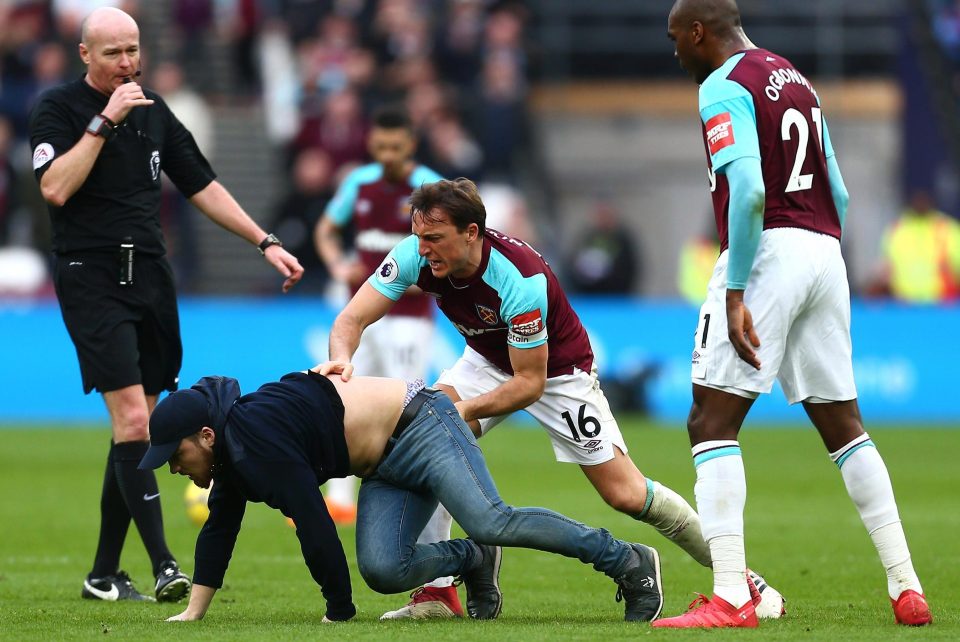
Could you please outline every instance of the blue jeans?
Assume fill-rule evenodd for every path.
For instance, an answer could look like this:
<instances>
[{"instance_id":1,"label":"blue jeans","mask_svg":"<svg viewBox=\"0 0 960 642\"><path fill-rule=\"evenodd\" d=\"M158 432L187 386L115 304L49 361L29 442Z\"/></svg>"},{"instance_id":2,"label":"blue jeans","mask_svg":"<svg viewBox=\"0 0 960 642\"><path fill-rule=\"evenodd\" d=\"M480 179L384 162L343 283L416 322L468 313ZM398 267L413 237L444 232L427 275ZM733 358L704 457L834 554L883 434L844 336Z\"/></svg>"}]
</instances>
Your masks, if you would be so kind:
<instances>
[{"instance_id":1,"label":"blue jeans","mask_svg":"<svg viewBox=\"0 0 960 642\"><path fill-rule=\"evenodd\" d=\"M358 564L361 575L372 589L385 594L409 590L438 577L462 574L477 567L482 556L476 543L532 548L576 558L615 579L624 572L633 555L630 545L613 537L608 531L589 527L545 508L517 508L505 504L499 495L476 440L449 399L442 393L433 393L373 475L363 481L359 493L356 537ZM440 501L472 540L458 539L430 544L417 544L417 539Z\"/></svg>"}]
</instances>

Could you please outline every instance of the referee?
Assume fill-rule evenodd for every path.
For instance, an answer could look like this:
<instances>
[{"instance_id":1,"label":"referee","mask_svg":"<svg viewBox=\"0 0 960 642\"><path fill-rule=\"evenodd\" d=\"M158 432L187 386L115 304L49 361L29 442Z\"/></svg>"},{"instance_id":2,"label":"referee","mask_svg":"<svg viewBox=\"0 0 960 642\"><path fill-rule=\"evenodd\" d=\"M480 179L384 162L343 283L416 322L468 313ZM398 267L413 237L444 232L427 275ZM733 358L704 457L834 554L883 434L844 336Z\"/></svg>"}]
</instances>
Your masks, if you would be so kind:
<instances>
[{"instance_id":1,"label":"referee","mask_svg":"<svg viewBox=\"0 0 960 642\"><path fill-rule=\"evenodd\" d=\"M33 166L52 219L55 286L64 321L77 351L85 393L100 391L111 416L112 438L102 490L100 535L93 567L83 584L82 597L103 600L151 600L155 597L139 593L119 566L121 550L132 518L150 557L156 582L153 593L158 601L179 601L190 589L190 579L181 572L165 541L157 482L153 472L136 469L148 446L148 419L162 390L176 390L182 354L175 288L160 224L161 170L210 219L253 244L284 277L284 292L301 279L303 270L296 258L282 248L279 239L261 230L219 182L191 136L160 97L135 82L140 73L139 27L129 15L115 8L99 8L84 19L79 54L88 70L82 78L46 92L33 111L30 126Z\"/></svg>"}]
</instances>

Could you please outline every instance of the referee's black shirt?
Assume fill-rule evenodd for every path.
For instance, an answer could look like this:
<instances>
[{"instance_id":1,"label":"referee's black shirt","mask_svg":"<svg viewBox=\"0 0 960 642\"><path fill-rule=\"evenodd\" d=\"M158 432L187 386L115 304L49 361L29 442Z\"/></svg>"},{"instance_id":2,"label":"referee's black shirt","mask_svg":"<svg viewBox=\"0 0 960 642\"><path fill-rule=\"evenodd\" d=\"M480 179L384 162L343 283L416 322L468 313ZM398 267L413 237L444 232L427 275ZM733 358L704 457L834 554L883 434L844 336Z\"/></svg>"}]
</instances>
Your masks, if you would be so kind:
<instances>
[{"instance_id":1,"label":"referee's black shirt","mask_svg":"<svg viewBox=\"0 0 960 642\"><path fill-rule=\"evenodd\" d=\"M61 254L89 251L115 250L125 237L131 237L139 253L160 256L166 252L159 216L161 197L160 169L164 171L182 193L189 198L210 184L216 177L188 130L180 123L160 96L144 87L144 96L155 101L153 105L134 107L103 147L86 180L61 208L48 204L52 222L54 252ZM43 95L31 114L30 129L34 171L38 182L54 160L69 151L82 137L91 118L104 110L110 98L91 87L82 77L76 81L51 89Z\"/></svg>"}]
</instances>

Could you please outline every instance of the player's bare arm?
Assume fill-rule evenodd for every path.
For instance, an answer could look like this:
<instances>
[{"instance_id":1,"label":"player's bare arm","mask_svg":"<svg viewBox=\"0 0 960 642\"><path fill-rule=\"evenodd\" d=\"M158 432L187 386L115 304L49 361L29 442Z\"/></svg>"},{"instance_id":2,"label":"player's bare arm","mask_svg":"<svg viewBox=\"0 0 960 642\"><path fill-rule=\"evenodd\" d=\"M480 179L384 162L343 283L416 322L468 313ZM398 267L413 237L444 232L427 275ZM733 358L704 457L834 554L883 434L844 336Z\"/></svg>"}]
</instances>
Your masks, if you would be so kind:
<instances>
[{"instance_id":1,"label":"player's bare arm","mask_svg":"<svg viewBox=\"0 0 960 642\"><path fill-rule=\"evenodd\" d=\"M227 190L217 181L213 181L189 200L209 218L222 227L255 245L259 243L268 235L242 208ZM285 278L282 288L286 293L302 278L303 268L295 257L278 245L271 245L266 250L264 256Z\"/></svg>"},{"instance_id":2,"label":"player's bare arm","mask_svg":"<svg viewBox=\"0 0 960 642\"><path fill-rule=\"evenodd\" d=\"M363 271L363 266L356 261L349 260L343 251L341 227L336 224L330 217L324 214L317 223L314 232L314 244L317 251L331 275L336 281L350 285L354 285L367 276Z\"/></svg>"},{"instance_id":3,"label":"player's bare arm","mask_svg":"<svg viewBox=\"0 0 960 642\"><path fill-rule=\"evenodd\" d=\"M329 340L329 361L314 367L314 371L325 376L332 373L340 373L342 381L348 381L353 374L353 367L350 362L359 344L362 334L366 327L382 318L396 302L381 294L368 283L364 283L351 300L338 315L331 330Z\"/></svg>"},{"instance_id":4,"label":"player's bare arm","mask_svg":"<svg viewBox=\"0 0 960 642\"><path fill-rule=\"evenodd\" d=\"M508 352L514 374L512 378L489 392L469 400L463 400L457 403L457 407L466 422L478 419L503 415L525 408L539 399L542 395L546 384L548 356L548 343L533 348L520 349L509 345Z\"/></svg>"},{"instance_id":5,"label":"player's bare arm","mask_svg":"<svg viewBox=\"0 0 960 642\"><path fill-rule=\"evenodd\" d=\"M167 621L194 621L201 620L207 611L217 590L216 588L194 584L190 594L188 605L184 611L167 619Z\"/></svg>"},{"instance_id":6,"label":"player's bare arm","mask_svg":"<svg viewBox=\"0 0 960 642\"><path fill-rule=\"evenodd\" d=\"M743 301L744 290L738 290L728 289L726 299L728 334L730 340L740 358L756 369L760 370L761 364L755 350L760 347L760 341L754 326L750 311Z\"/></svg>"}]
</instances>

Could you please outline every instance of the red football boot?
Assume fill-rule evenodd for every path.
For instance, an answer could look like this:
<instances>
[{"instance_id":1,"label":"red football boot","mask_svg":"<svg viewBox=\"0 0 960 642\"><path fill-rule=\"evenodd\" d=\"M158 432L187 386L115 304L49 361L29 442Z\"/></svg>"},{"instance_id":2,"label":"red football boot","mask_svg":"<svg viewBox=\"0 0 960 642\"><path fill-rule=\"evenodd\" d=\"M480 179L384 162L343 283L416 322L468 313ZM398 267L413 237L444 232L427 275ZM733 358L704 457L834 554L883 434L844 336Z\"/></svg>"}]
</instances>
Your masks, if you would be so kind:
<instances>
[{"instance_id":1,"label":"red football boot","mask_svg":"<svg viewBox=\"0 0 960 642\"><path fill-rule=\"evenodd\" d=\"M891 600L895 616L895 620L899 624L911 626L922 626L932 623L933 619L924 595L920 594L913 590L904 590L896 600Z\"/></svg>"},{"instance_id":2,"label":"red football boot","mask_svg":"<svg viewBox=\"0 0 960 642\"><path fill-rule=\"evenodd\" d=\"M651 623L653 627L664 628L728 628L733 627L754 628L758 626L758 622L753 601L748 602L738 609L719 597L709 599L701 594L690 604L688 613L679 616L657 620Z\"/></svg>"}]
</instances>

